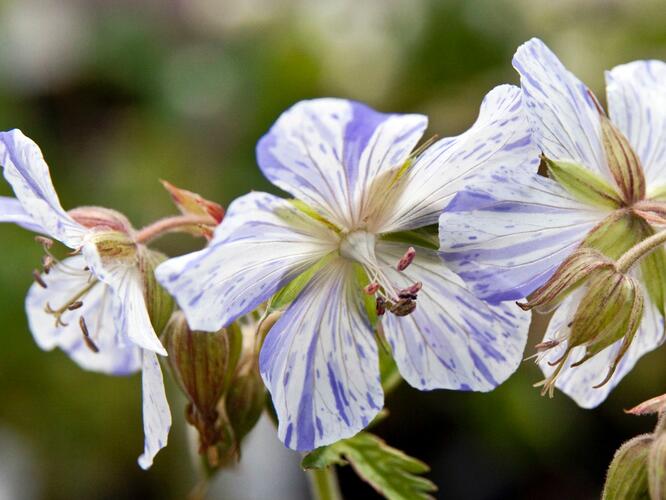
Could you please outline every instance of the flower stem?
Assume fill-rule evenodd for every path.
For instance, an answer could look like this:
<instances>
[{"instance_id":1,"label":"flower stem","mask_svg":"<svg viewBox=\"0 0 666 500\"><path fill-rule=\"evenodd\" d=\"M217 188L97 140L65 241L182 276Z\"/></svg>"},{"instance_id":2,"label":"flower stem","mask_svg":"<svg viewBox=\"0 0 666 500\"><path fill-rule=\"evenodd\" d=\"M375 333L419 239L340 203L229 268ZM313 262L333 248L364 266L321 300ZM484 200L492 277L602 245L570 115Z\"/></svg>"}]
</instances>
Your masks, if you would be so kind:
<instances>
[{"instance_id":1,"label":"flower stem","mask_svg":"<svg viewBox=\"0 0 666 500\"><path fill-rule=\"evenodd\" d=\"M209 216L180 215L161 219L139 230L136 236L136 240L140 243L147 243L167 233L180 230L187 226L198 225L203 225L214 226Z\"/></svg>"},{"instance_id":2,"label":"flower stem","mask_svg":"<svg viewBox=\"0 0 666 500\"><path fill-rule=\"evenodd\" d=\"M310 487L312 494L313 500L342 500L342 497L339 486L336 471L334 466L330 466L322 469L311 469L307 471Z\"/></svg>"},{"instance_id":3,"label":"flower stem","mask_svg":"<svg viewBox=\"0 0 666 500\"><path fill-rule=\"evenodd\" d=\"M620 272L626 272L639 260L650 253L663 245L666 241L666 230L663 230L645 239L631 248L626 252L617 260L616 265Z\"/></svg>"}]
</instances>

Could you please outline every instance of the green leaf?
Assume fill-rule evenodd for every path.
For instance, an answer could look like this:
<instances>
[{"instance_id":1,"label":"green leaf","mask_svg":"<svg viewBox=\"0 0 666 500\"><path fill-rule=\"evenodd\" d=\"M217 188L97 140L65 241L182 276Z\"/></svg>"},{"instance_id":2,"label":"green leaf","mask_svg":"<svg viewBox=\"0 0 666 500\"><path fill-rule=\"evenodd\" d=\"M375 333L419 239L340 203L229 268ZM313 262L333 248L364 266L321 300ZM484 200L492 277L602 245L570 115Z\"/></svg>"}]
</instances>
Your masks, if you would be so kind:
<instances>
[{"instance_id":1,"label":"green leaf","mask_svg":"<svg viewBox=\"0 0 666 500\"><path fill-rule=\"evenodd\" d=\"M421 461L407 455L401 451L391 447L375 435L366 432L362 432L353 437L313 451L304 458L302 464L304 468L319 468L350 463L358 475L367 482L378 492L386 498L392 500L425 500L433 498L431 494L438 488L431 481L418 475L429 472L429 467Z\"/></svg>"},{"instance_id":2,"label":"green leaf","mask_svg":"<svg viewBox=\"0 0 666 500\"><path fill-rule=\"evenodd\" d=\"M604 208L617 208L622 205L622 200L614 188L607 183L602 177L581 165L572 162L564 161L555 161L542 156L542 162L545 163L549 176L553 179L580 201Z\"/></svg>"}]
</instances>

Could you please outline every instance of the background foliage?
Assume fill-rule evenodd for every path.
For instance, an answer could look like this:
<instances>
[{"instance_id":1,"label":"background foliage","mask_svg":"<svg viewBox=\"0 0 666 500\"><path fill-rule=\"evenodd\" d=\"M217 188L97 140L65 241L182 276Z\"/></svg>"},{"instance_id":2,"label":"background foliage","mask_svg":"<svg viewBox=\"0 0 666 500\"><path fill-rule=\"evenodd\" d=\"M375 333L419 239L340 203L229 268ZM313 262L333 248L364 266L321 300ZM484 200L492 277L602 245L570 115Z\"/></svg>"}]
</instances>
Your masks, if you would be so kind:
<instances>
[{"instance_id":1,"label":"background foliage","mask_svg":"<svg viewBox=\"0 0 666 500\"><path fill-rule=\"evenodd\" d=\"M531 36L539 36L602 97L604 69L638 58L666 59L666 12L661 1L563 0L556 2L521 0L336 0L122 0L4 0L0 5L0 129L19 127L43 147L65 208L92 203L122 210L139 226L175 210L156 179L163 178L225 204L250 189L273 190L255 167L254 145L282 110L302 98L333 95L360 99L381 110L423 112L431 117L430 132L445 136L460 133L473 122L482 96L496 84L518 81L509 64L514 48ZM142 498L181 499L195 481L182 419L183 403L175 390L170 391L175 422L170 444L147 474L140 471L135 461L142 448L139 377L114 379L81 371L58 352L40 353L28 332L22 304L41 251L26 231L3 225L0 276L0 321L3 339L0 366L0 499ZM626 416L621 410L664 391L666 368L663 349L646 357L599 410L583 411L559 393L554 400L542 399L530 385L541 377L534 365L526 362L507 383L489 395L446 392L420 393L403 385L388 401L390 416L377 430L388 443L430 464L442 497L477 499L522 498L597 498L613 451L627 438L653 429L652 419ZM218 478L212 498L298 498L307 492L298 468L299 456L284 450L266 422L252 434L238 470ZM347 498L370 498L374 493L349 470L341 471L342 486ZM167 237L160 246L172 255L196 248L197 242ZM0 194L11 193L3 184Z\"/></svg>"}]
</instances>

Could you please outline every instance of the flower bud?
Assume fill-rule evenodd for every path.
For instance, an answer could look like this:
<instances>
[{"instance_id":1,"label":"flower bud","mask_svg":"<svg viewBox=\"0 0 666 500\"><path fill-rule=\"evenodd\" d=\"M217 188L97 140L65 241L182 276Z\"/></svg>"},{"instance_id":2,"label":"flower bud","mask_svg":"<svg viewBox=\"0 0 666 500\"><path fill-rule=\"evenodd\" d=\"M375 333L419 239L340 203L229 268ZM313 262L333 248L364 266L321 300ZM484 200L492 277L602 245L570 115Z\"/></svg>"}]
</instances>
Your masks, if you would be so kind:
<instances>
[{"instance_id":1,"label":"flower bud","mask_svg":"<svg viewBox=\"0 0 666 500\"><path fill-rule=\"evenodd\" d=\"M174 301L172 297L160 284L156 279L154 272L155 268L167 258L164 254L141 246L138 253L138 264L143 278L145 298L148 311L153 327L159 335L162 331L171 317L174 306Z\"/></svg>"},{"instance_id":2,"label":"flower bud","mask_svg":"<svg viewBox=\"0 0 666 500\"><path fill-rule=\"evenodd\" d=\"M648 497L648 468L647 464L653 439L652 435L646 434L634 438L624 444L616 453L609 467L603 493L602 500L621 500Z\"/></svg>"},{"instance_id":3,"label":"flower bud","mask_svg":"<svg viewBox=\"0 0 666 500\"><path fill-rule=\"evenodd\" d=\"M224 216L224 210L222 206L214 202L205 199L198 194L177 187L166 181L162 180L161 183L171 196L174 203L183 215L189 215L200 216L209 219L209 225L194 225L189 229L192 234L204 236L209 239L213 236L211 227L218 225L222 220Z\"/></svg>"},{"instance_id":4,"label":"flower bud","mask_svg":"<svg viewBox=\"0 0 666 500\"><path fill-rule=\"evenodd\" d=\"M647 468L648 483L650 495L650 498L657 499L661 499L666 498L666 433L657 433L656 431L654 440L651 445L648 457Z\"/></svg>"},{"instance_id":5,"label":"flower bud","mask_svg":"<svg viewBox=\"0 0 666 500\"><path fill-rule=\"evenodd\" d=\"M264 385L256 362L250 362L241 367L234 378L225 397L226 412L238 443L243 439L256 424L265 406L266 396Z\"/></svg>"}]
</instances>

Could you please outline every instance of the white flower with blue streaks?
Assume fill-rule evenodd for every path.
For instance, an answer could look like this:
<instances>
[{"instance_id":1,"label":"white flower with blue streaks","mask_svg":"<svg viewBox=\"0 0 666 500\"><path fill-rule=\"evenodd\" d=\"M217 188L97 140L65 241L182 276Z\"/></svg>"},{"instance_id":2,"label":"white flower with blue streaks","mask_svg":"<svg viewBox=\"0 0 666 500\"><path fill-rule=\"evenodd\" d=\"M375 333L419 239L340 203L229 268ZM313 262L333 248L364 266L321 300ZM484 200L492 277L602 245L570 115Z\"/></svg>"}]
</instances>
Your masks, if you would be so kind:
<instances>
[{"instance_id":1,"label":"white flower with blue streaks","mask_svg":"<svg viewBox=\"0 0 666 500\"><path fill-rule=\"evenodd\" d=\"M174 295L193 329L214 331L258 307L307 270L317 270L266 336L260 356L260 368L279 418L279 437L291 449L308 450L351 436L366 426L384 405L378 366L378 349L371 317L379 316L380 325L403 377L414 387L424 390L440 388L488 391L500 384L517 368L525 345L528 315L509 304L489 306L468 291L460 278L444 266L437 251L436 225L432 232L435 242L431 247L418 229L436 224L440 212L453 196L463 178L487 167L518 164L535 154L520 109L519 88L501 85L486 96L476 123L464 134L438 141L421 154L411 153L428 124L424 115L381 114L357 102L330 98L299 102L284 113L257 146L258 163L266 177L297 199L289 200L256 191L233 202L207 249L164 262L157 270L158 280Z\"/></svg>"},{"instance_id":2,"label":"white flower with blue streaks","mask_svg":"<svg viewBox=\"0 0 666 500\"><path fill-rule=\"evenodd\" d=\"M550 178L537 175L537 165L486 171L469 182L440 218L440 225L449 229L442 239L442 249L445 259L479 297L494 302L523 298L548 281L566 257L581 246L590 246L615 259L654 231L649 222L663 218L666 183L666 65L659 61L638 61L618 66L606 73L609 119L589 89L562 65L555 55L540 40L534 39L519 47L512 63L520 74L526 112L535 141L543 153L547 166L567 169L575 174L566 182L556 180L555 170L549 170ZM593 387L603 380L622 344L621 339L578 367L571 367L585 352L585 346L574 348L555 384L584 408L600 404L642 355L658 346L663 341L664 284L666 275L666 255L661 248L645 259L635 271L643 283L647 299L640 329L609 382L601 387ZM582 294L580 290L563 299L549 326L544 340L556 343L566 336ZM566 349L566 342L561 342L538 362L547 377L553 373L555 363Z\"/></svg>"},{"instance_id":3,"label":"white flower with blue streaks","mask_svg":"<svg viewBox=\"0 0 666 500\"><path fill-rule=\"evenodd\" d=\"M74 255L60 261L48 251L52 240L42 239L46 252L43 273L35 272L35 281L27 294L26 307L30 328L37 343L42 349L49 350L59 347L84 369L122 376L142 369L143 404L145 449L138 463L144 468L149 468L156 453L166 445L171 418L163 383L162 374L156 354L167 355L150 322L144 295L144 285L139 263L140 255L145 249L133 240L134 231L126 218L117 212L95 207L83 207L66 212L62 207L51 181L48 167L38 146L18 130L0 133L0 159L6 179L13 188L16 198L0 197L0 222L11 222L61 242L72 250Z\"/></svg>"}]
</instances>

